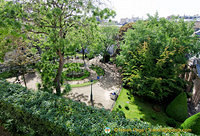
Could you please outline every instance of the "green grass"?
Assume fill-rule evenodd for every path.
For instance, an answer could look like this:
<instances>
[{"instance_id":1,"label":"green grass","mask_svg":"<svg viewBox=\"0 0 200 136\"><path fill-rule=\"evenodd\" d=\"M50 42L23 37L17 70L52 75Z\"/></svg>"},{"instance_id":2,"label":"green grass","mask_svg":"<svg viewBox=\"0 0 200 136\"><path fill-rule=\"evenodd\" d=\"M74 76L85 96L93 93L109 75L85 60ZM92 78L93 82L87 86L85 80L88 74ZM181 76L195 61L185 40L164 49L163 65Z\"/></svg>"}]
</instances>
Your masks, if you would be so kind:
<instances>
[{"instance_id":1,"label":"green grass","mask_svg":"<svg viewBox=\"0 0 200 136\"><path fill-rule=\"evenodd\" d=\"M100 67L92 65L91 64L90 69L94 70L97 74L99 76L103 76L105 73L104 69Z\"/></svg>"},{"instance_id":2,"label":"green grass","mask_svg":"<svg viewBox=\"0 0 200 136\"><path fill-rule=\"evenodd\" d=\"M87 82L82 84L71 85L72 88L82 87L91 85L91 82ZM93 84L97 83L99 81L97 80L93 80Z\"/></svg>"},{"instance_id":3,"label":"green grass","mask_svg":"<svg viewBox=\"0 0 200 136\"><path fill-rule=\"evenodd\" d=\"M121 110L124 112L127 119L132 119L130 120L137 118L137 119L141 119L152 124L152 125L156 125L158 124L163 126L167 126L166 121L170 119L165 113L163 108L162 107L160 112L157 112L152 109L153 104L150 103L140 99L139 97L133 96L135 97L127 95L128 92L129 94L129 91L123 88L119 96L113 109L114 110ZM119 108L121 105L121 109ZM128 111L127 109L128 106ZM129 96L129 100L128 98ZM178 125L180 125L179 123ZM127 103L128 102L130 103Z\"/></svg>"}]
</instances>

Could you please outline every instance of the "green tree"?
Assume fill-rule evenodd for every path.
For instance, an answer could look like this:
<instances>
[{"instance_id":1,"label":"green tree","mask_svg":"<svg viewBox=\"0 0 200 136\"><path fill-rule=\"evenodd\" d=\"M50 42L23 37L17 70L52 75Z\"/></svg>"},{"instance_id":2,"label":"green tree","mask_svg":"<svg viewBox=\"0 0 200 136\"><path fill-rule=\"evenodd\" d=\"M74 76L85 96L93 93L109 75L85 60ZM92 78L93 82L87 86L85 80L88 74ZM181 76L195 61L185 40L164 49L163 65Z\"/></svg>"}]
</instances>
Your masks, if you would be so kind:
<instances>
[{"instance_id":1,"label":"green tree","mask_svg":"<svg viewBox=\"0 0 200 136\"><path fill-rule=\"evenodd\" d=\"M7 2L2 0L0 4L0 54L0 61L4 62L3 64L10 67L11 69L16 68L12 71L18 72L15 74L18 80L18 76L21 75L23 76L23 79L26 87L25 73L27 72L29 66L29 70L31 68L30 66L36 62L39 58L39 57L35 55L36 51L35 53L31 52L34 50L30 50L28 46L29 41L24 33L22 33L22 25L19 19L16 19L20 17L20 6L19 4L13 5L13 3L11 2ZM7 60L5 60L5 57L7 57Z\"/></svg>"},{"instance_id":2,"label":"green tree","mask_svg":"<svg viewBox=\"0 0 200 136\"><path fill-rule=\"evenodd\" d=\"M103 57L103 62L106 62L106 56L110 56L108 52L109 47L111 47L111 46L116 44L117 43L117 39L119 28L116 26L100 26L100 33L101 33L99 46L101 47L99 48L98 48L101 53Z\"/></svg>"},{"instance_id":3,"label":"green tree","mask_svg":"<svg viewBox=\"0 0 200 136\"><path fill-rule=\"evenodd\" d=\"M14 68L17 73L15 73L16 75L16 80L17 80L19 75L22 75L25 86L27 87L25 76L25 73L27 73L33 70L34 66L40 58L38 54L36 54L35 50L34 50L27 46L28 44L24 41L22 39L18 39L16 43L17 43L17 48L10 52L9 51L10 55L6 57L8 57L8 59L4 61L4 64L12 69Z\"/></svg>"},{"instance_id":4,"label":"green tree","mask_svg":"<svg viewBox=\"0 0 200 136\"><path fill-rule=\"evenodd\" d=\"M117 63L123 67L123 80L125 85L133 89L133 93L150 98L157 101L162 101L171 96L177 95L184 90L186 82L180 78L180 74L184 72L184 68L187 62L186 54L193 54L198 51L199 47L199 42L197 37L192 36L194 32L193 27L193 23L189 23L182 20L175 19L170 21L164 18L158 18L158 16L152 17L150 15L148 21L139 21L133 26L135 30L129 29L124 38L124 41L121 46L121 50L120 54L117 58Z\"/></svg>"},{"instance_id":5,"label":"green tree","mask_svg":"<svg viewBox=\"0 0 200 136\"><path fill-rule=\"evenodd\" d=\"M75 41L78 46L79 44L79 50L83 51L82 52L82 58L84 62L85 65L85 58L86 54L85 50L87 50L88 55L95 55L95 51L94 50L96 49L98 42L99 44L99 39L100 35L99 30L97 26L97 23L93 23L87 20L83 20L81 24L75 31L75 35L73 36L74 38L74 43Z\"/></svg>"},{"instance_id":6,"label":"green tree","mask_svg":"<svg viewBox=\"0 0 200 136\"><path fill-rule=\"evenodd\" d=\"M21 33L21 23L15 18L19 17L19 14L17 13L19 10L19 5L13 6L12 2L6 2L2 0L0 2L0 61L2 62L4 61L4 57L5 55L8 51L12 51L13 49L17 48L17 42L19 38L21 38L25 39L25 35Z\"/></svg>"},{"instance_id":7,"label":"green tree","mask_svg":"<svg viewBox=\"0 0 200 136\"><path fill-rule=\"evenodd\" d=\"M42 60L44 69L40 70L42 73L47 73L51 70L53 70L49 73L55 74L53 85L55 87L57 95L60 95L61 91L60 86L61 88L61 78L64 62L64 56L70 52L76 52L77 46L71 40L70 35L71 37L74 28L78 28L80 26L81 20L85 19L91 22L96 23L96 16L100 16L102 18L108 18L115 13L107 8L101 9L97 6L99 2L91 0L55 0L57 1L51 0L30 0L32 1L27 1L20 3L22 12L21 17L25 30L32 39L38 40L40 44L40 49L41 47L43 51ZM58 65L50 69L53 63L51 58L59 61ZM57 66L56 75L54 70ZM41 75L47 78L46 74ZM51 83L48 85L51 85L52 81L48 81ZM47 70L47 72L44 71ZM47 79L46 80L48 83Z\"/></svg>"}]
</instances>

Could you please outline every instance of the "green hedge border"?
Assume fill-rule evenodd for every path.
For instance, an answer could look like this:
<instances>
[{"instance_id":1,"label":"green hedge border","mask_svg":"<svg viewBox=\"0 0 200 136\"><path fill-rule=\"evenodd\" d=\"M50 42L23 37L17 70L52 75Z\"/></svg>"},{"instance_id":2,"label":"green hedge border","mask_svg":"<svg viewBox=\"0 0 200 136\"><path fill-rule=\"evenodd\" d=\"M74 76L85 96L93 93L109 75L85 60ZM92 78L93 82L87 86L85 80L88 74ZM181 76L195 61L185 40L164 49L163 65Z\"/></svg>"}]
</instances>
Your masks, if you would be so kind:
<instances>
[{"instance_id":1,"label":"green hedge border","mask_svg":"<svg viewBox=\"0 0 200 136\"><path fill-rule=\"evenodd\" d=\"M123 112L111 112L104 109L97 109L93 107L87 106L85 104L77 102L45 92L39 91L36 92L28 90L20 85L12 84L5 81L0 81L0 120L4 121L3 123L9 122L10 124L8 128L13 132L17 132L19 134L31 136L64 136L68 135L72 136L85 135L89 136L98 135L105 135L104 128L108 126L111 130L110 136L111 135L125 136L130 135L165 135L165 132L154 132L148 131L154 129L160 129L160 126L151 126L150 124L137 120L132 121L125 119ZM116 128L122 128L126 129L135 128L141 130L147 131L143 133L135 132L116 132L112 131ZM187 135L187 136L192 134L186 133L181 133ZM173 134L172 132L169 134Z\"/></svg>"}]
</instances>

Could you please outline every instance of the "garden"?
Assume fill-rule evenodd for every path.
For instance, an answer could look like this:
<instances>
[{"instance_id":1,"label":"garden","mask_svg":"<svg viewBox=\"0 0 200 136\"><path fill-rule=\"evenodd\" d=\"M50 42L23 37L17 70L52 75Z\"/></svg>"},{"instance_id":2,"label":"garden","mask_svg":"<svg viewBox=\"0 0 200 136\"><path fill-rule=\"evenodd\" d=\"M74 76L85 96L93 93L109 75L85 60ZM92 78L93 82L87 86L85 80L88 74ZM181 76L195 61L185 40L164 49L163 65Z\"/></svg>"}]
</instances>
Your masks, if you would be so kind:
<instances>
[{"instance_id":1,"label":"garden","mask_svg":"<svg viewBox=\"0 0 200 136\"><path fill-rule=\"evenodd\" d=\"M28 135L32 136L49 135L56 136L73 135L105 135L105 129L111 129L110 135L153 135L200 135L200 114L198 113L189 118L187 102L191 95L185 90L189 85L188 81L184 80L184 75L187 70L188 56L194 56L199 54L200 44L199 38L194 35L194 24L175 17L170 20L164 18L160 18L157 13L154 17L149 15L147 20L142 20L122 26L121 28L103 23L99 20L109 20L117 14L110 8L103 8L97 2L92 0L68 1L64 0L56 1L24 1L24 3L1 0L0 5L0 66L2 71L3 67L8 67L11 69L0 73L0 128L4 128L14 135ZM115 93L118 97L115 101L110 98L110 95ZM127 129L125 130L133 129L133 131L114 131L119 130ZM32 89L30 88L37 85L37 88ZM109 49L113 47L112 54ZM19 80L20 78L21 82L13 82Z\"/></svg>"}]
</instances>

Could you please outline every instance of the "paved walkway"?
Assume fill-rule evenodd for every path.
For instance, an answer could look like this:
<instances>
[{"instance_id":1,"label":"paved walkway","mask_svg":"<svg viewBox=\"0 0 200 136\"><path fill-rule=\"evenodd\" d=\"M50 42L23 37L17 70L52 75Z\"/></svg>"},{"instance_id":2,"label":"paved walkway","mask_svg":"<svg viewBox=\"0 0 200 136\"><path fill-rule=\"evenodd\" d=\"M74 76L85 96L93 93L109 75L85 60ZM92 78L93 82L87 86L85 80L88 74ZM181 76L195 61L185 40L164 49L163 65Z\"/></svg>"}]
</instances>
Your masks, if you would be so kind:
<instances>
[{"instance_id":1,"label":"paved walkway","mask_svg":"<svg viewBox=\"0 0 200 136\"><path fill-rule=\"evenodd\" d=\"M88 61L86 59L86 69L88 69L91 73L90 77L80 81L68 81L69 84L81 84L89 81L92 79L97 79L97 74L93 70L89 69L89 66L93 64L101 67L105 70L105 74L97 83L92 85L94 104L95 107L103 108L111 110L115 102L116 101L111 100L110 97L110 93L114 92L115 91L120 92L121 88L121 78L119 73L115 65L105 64L100 62L100 57L98 57ZM69 94L65 96L65 97L78 101L86 103L87 105L91 105L90 101L91 85L83 87L73 88L72 89ZM36 85L37 83L41 83L41 80L39 74L35 73L31 74L26 75L27 83L28 88L31 89L37 90L37 86ZM73 59L75 60L67 60L68 64L70 62L79 63L83 63L83 60L79 59L77 60ZM14 82L16 78L9 78L11 79L6 79L10 82ZM24 87L24 83L21 79L22 83L21 83ZM63 87L62 90L64 89Z\"/></svg>"},{"instance_id":2,"label":"paved walkway","mask_svg":"<svg viewBox=\"0 0 200 136\"><path fill-rule=\"evenodd\" d=\"M91 60L87 61L86 62L86 66L87 68L91 65L93 64L101 67L105 70L105 74L99 81L99 82L93 85L92 84L92 90L94 102L94 106L96 107L103 108L111 110L113 106L115 103L115 101L111 100L110 97L110 93L115 92L120 92L121 88L121 77L115 65L105 64L100 62L101 57L98 57ZM91 105L90 101L91 87L91 86L84 86L86 87L73 88L72 90L66 97L73 99L77 101L84 102L88 105ZM88 82L91 79L97 79L97 74L93 71L90 70L91 74L92 75L88 78L84 80ZM84 63L83 62L83 60L77 60L73 59L75 60L68 60L68 62ZM81 82L79 81L71 81L68 83L72 84L75 82Z\"/></svg>"}]
</instances>

